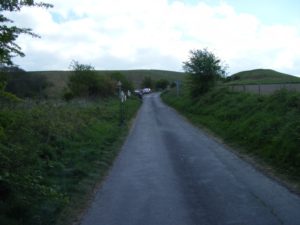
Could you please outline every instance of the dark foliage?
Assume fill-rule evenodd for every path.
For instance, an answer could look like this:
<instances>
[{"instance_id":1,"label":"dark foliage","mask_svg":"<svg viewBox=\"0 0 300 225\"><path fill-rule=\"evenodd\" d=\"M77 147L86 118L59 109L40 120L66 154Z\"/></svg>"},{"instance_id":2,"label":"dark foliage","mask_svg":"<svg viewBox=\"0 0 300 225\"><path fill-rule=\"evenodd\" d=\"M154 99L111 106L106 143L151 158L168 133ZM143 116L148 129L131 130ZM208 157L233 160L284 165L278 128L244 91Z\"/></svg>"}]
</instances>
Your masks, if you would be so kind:
<instances>
[{"instance_id":1,"label":"dark foliage","mask_svg":"<svg viewBox=\"0 0 300 225\"><path fill-rule=\"evenodd\" d=\"M156 81L155 84L155 89L159 90L163 90L167 88L169 84L169 81L165 79L160 79Z\"/></svg>"},{"instance_id":2,"label":"dark foliage","mask_svg":"<svg viewBox=\"0 0 300 225\"><path fill-rule=\"evenodd\" d=\"M196 97L208 91L215 85L215 81L219 78L225 76L225 68L221 64L221 60L215 56L212 52L210 52L206 49L201 50L194 50L190 51L190 56L188 61L184 62L183 68L188 75L190 89L190 93L192 97Z\"/></svg>"},{"instance_id":3,"label":"dark foliage","mask_svg":"<svg viewBox=\"0 0 300 225\"><path fill-rule=\"evenodd\" d=\"M154 82L150 76L147 76L143 79L142 84L142 88L149 88L153 89L154 87Z\"/></svg>"},{"instance_id":4,"label":"dark foliage","mask_svg":"<svg viewBox=\"0 0 300 225\"><path fill-rule=\"evenodd\" d=\"M115 93L116 89L115 84L110 77L106 76L102 76L98 75L92 66L78 63L77 61L73 61L70 66L73 71L72 75L69 77L68 88L69 86L69 91L65 93L65 99L67 100L71 97L98 97L98 96L102 97L106 97L111 96Z\"/></svg>"},{"instance_id":5,"label":"dark foliage","mask_svg":"<svg viewBox=\"0 0 300 225\"><path fill-rule=\"evenodd\" d=\"M122 85L122 89L125 91L132 91L134 90L134 86L132 81L128 80L125 76L125 75L120 72L112 72L114 73L110 73L109 75L112 80L116 82L120 81Z\"/></svg>"},{"instance_id":6,"label":"dark foliage","mask_svg":"<svg viewBox=\"0 0 300 225\"><path fill-rule=\"evenodd\" d=\"M46 88L50 86L51 84L46 80L48 79L44 76L34 75L28 75L25 71L18 68L8 68L5 70L10 72L2 72L0 76L0 81L5 82L6 84L5 91L13 94L20 98L47 98L47 96L45 92Z\"/></svg>"}]
</instances>

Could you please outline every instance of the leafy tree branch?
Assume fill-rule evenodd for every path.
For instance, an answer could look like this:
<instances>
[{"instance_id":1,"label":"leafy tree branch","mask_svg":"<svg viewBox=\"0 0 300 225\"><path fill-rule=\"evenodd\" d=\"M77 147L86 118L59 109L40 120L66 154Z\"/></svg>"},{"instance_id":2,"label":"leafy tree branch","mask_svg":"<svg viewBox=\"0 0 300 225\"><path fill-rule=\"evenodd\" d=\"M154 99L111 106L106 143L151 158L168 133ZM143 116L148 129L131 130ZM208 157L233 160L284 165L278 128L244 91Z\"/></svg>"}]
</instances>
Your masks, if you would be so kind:
<instances>
[{"instance_id":1,"label":"leafy tree branch","mask_svg":"<svg viewBox=\"0 0 300 225\"><path fill-rule=\"evenodd\" d=\"M12 58L18 56L23 57L26 55L22 51L21 47L16 43L16 41L20 34L25 34L37 38L41 37L36 34L29 28L21 28L11 24L15 22L3 15L3 11L7 11L11 12L16 11L20 11L22 7L28 6L33 7L42 7L46 8L53 7L51 4L43 3L36 3L32 0L1 0L0 5L0 65L5 66L13 66Z\"/></svg>"}]
</instances>

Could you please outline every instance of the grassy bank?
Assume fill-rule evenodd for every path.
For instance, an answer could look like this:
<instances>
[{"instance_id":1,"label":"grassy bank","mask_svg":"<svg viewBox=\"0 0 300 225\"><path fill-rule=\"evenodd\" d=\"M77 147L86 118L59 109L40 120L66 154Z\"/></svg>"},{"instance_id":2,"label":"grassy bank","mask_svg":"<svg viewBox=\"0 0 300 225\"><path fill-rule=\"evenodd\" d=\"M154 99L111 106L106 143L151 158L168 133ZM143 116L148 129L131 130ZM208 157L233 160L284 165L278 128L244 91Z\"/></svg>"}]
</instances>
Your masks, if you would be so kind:
<instances>
[{"instance_id":1,"label":"grassy bank","mask_svg":"<svg viewBox=\"0 0 300 225\"><path fill-rule=\"evenodd\" d=\"M300 178L300 94L282 90L270 96L260 96L252 94L230 92L228 89L219 89L210 92L194 100L190 99L186 93L177 98L174 90L165 93L162 98L165 102L176 109L192 121L194 124L203 126L214 132L228 143L238 146L241 150L262 160L281 173L286 174L295 181L299 182Z\"/></svg>"},{"instance_id":2,"label":"grassy bank","mask_svg":"<svg viewBox=\"0 0 300 225\"><path fill-rule=\"evenodd\" d=\"M55 101L42 103L24 102L13 107L9 106L0 108L0 224L20 225L27 224L33 225L38 224L67 224L81 208L86 201L89 193L109 168L120 147L128 130L128 126L119 127L119 99L112 98L107 100L91 101L76 101L68 103ZM137 99L130 99L126 104L126 122L134 116L140 104Z\"/></svg>"}]
</instances>

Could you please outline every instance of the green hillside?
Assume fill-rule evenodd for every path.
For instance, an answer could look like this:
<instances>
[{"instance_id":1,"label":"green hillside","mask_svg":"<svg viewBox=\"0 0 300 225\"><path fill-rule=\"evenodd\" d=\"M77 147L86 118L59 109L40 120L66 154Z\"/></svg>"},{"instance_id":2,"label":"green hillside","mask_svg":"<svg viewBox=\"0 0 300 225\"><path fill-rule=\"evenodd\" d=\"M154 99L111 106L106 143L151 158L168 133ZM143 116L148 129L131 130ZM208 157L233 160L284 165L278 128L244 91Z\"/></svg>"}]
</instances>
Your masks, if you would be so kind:
<instances>
[{"instance_id":1,"label":"green hillside","mask_svg":"<svg viewBox=\"0 0 300 225\"><path fill-rule=\"evenodd\" d=\"M180 72L171 71L157 70L99 70L96 72L100 75L108 74L116 72L120 72L126 76L130 80L133 82L136 88L139 88L142 81L146 76L150 76L154 80L162 79L166 79L170 81L181 80L184 78L184 73ZM48 91L48 96L53 97L60 95L67 84L68 78L72 72L69 71L33 71L28 73L30 75L37 76L41 75L47 77L47 80L53 85L47 89L47 93Z\"/></svg>"},{"instance_id":2,"label":"green hillside","mask_svg":"<svg viewBox=\"0 0 300 225\"><path fill-rule=\"evenodd\" d=\"M142 81L144 77L149 76L153 79L155 80L162 79L166 79L170 81L181 80L182 80L185 74L181 72L170 71L162 70L124 70L122 71L113 71L115 72L119 72L123 73L126 77L134 82L137 86L138 87ZM101 71L104 72L112 72L110 71Z\"/></svg>"},{"instance_id":3,"label":"green hillside","mask_svg":"<svg viewBox=\"0 0 300 225\"><path fill-rule=\"evenodd\" d=\"M300 78L298 77L282 73L273 70L267 69L254 69L256 70L244 71L231 75L226 79L228 84L262 84L281 83L300 83Z\"/></svg>"}]
</instances>

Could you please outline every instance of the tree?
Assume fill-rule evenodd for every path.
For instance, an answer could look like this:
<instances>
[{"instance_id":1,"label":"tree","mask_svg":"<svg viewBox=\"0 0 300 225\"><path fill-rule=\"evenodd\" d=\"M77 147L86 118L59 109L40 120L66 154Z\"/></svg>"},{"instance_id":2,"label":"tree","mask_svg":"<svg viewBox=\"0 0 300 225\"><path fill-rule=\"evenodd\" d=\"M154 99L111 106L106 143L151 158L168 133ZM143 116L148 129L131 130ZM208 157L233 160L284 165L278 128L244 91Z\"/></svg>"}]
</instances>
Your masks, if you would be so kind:
<instances>
[{"instance_id":1,"label":"tree","mask_svg":"<svg viewBox=\"0 0 300 225\"><path fill-rule=\"evenodd\" d=\"M70 92L65 93L65 99L69 99L73 97L98 97L96 96L106 97L110 96L114 94L114 84L111 79L107 76L101 76L97 74L93 66L89 65L81 64L76 61L71 61L70 67L73 71L69 78L68 85Z\"/></svg>"},{"instance_id":2,"label":"tree","mask_svg":"<svg viewBox=\"0 0 300 225\"><path fill-rule=\"evenodd\" d=\"M119 72L113 72L109 74L110 78L116 82L120 81L122 84L122 89L125 91L133 91L134 89L134 85L132 81L128 80L126 76L123 74Z\"/></svg>"},{"instance_id":3,"label":"tree","mask_svg":"<svg viewBox=\"0 0 300 225\"><path fill-rule=\"evenodd\" d=\"M192 97L196 97L210 90L214 86L217 79L223 77L225 74L225 67L221 65L221 60L217 57L211 52L206 49L201 50L194 50L190 51L190 55L189 60L183 63L183 67L184 71L188 74L190 93Z\"/></svg>"},{"instance_id":4,"label":"tree","mask_svg":"<svg viewBox=\"0 0 300 225\"><path fill-rule=\"evenodd\" d=\"M146 76L146 78L145 76L142 82L142 88L149 88L153 89L154 85L154 83L151 77L150 76Z\"/></svg>"},{"instance_id":5,"label":"tree","mask_svg":"<svg viewBox=\"0 0 300 225\"><path fill-rule=\"evenodd\" d=\"M18 56L24 57L26 55L22 51L20 46L16 44L17 37L21 34L25 34L29 35L33 37L40 37L36 34L29 28L20 28L16 26L10 26L9 24L15 23L2 14L5 11L13 12L14 11L20 11L22 7L27 6L43 7L48 8L53 6L45 3L35 3L34 0L1 0L0 3L0 65L5 66L9 66L13 65L12 58Z\"/></svg>"},{"instance_id":6,"label":"tree","mask_svg":"<svg viewBox=\"0 0 300 225\"><path fill-rule=\"evenodd\" d=\"M169 81L165 79L160 79L156 81L155 84L155 88L158 90L163 90L167 88L169 84Z\"/></svg>"}]
</instances>

